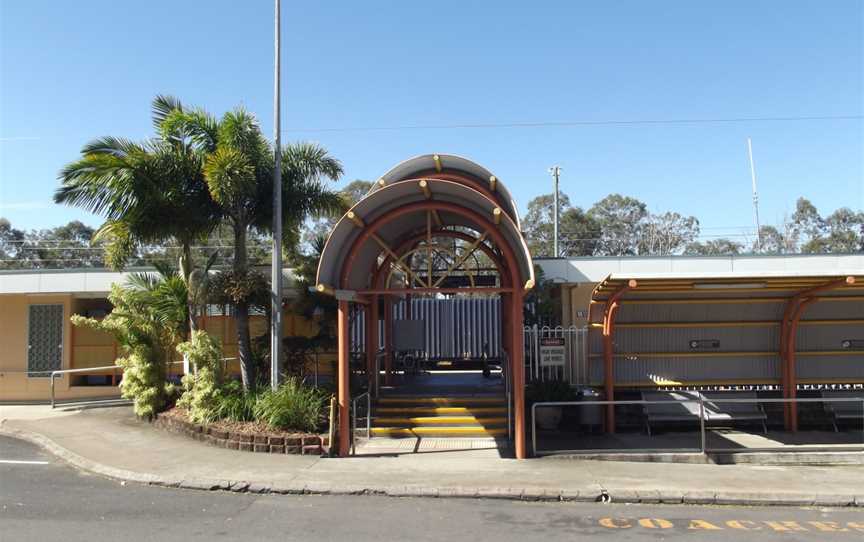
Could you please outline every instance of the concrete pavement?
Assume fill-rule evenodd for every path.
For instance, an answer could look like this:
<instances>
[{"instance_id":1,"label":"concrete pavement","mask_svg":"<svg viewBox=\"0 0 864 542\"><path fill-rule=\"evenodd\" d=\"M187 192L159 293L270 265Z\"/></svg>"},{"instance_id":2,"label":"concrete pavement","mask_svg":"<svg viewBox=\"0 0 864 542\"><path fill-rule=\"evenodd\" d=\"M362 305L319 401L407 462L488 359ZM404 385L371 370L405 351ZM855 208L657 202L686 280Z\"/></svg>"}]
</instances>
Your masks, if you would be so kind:
<instances>
[{"instance_id":1,"label":"concrete pavement","mask_svg":"<svg viewBox=\"0 0 864 542\"><path fill-rule=\"evenodd\" d=\"M211 447L178 435L157 430L133 416L129 407L98 408L75 411L52 410L43 406L0 406L0 433L32 441L79 468L110 477L154 485L271 493L367 494L398 496L481 497L529 500L596 501L607 495L615 502L774 505L864 506L864 466L816 467L608 462L585 460L537 459L518 461L499 457L487 450L333 459L303 456L244 453Z\"/></svg>"}]
</instances>

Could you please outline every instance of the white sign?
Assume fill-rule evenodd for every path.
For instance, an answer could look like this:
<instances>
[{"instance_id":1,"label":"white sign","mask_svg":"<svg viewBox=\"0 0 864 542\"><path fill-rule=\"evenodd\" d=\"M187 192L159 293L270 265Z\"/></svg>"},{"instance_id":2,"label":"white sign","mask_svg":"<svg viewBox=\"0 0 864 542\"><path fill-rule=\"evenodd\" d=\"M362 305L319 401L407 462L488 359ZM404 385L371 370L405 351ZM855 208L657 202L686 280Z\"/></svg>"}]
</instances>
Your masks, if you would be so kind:
<instances>
[{"instance_id":1,"label":"white sign","mask_svg":"<svg viewBox=\"0 0 864 542\"><path fill-rule=\"evenodd\" d=\"M540 338L540 367L563 367L565 364L565 338Z\"/></svg>"}]
</instances>

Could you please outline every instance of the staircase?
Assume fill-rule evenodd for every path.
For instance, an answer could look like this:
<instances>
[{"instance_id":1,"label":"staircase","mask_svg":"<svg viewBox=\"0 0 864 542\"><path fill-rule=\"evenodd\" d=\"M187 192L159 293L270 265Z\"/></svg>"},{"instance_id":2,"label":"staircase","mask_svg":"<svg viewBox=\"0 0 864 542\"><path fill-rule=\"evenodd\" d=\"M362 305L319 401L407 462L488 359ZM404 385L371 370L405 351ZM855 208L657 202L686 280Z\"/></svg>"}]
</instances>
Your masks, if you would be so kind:
<instances>
[{"instance_id":1,"label":"staircase","mask_svg":"<svg viewBox=\"0 0 864 542\"><path fill-rule=\"evenodd\" d=\"M507 408L505 398L496 395L435 397L402 395L380 397L373 407L371 436L395 438L418 437L507 438Z\"/></svg>"}]
</instances>

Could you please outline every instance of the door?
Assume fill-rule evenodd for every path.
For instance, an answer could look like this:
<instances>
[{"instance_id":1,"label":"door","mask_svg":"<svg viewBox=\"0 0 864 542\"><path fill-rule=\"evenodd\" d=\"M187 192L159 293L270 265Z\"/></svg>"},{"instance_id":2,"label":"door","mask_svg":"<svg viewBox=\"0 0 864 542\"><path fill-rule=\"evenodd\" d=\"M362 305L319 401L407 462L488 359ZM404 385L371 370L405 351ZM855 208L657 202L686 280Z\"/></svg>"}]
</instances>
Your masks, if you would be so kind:
<instances>
[{"instance_id":1,"label":"door","mask_svg":"<svg viewBox=\"0 0 864 542\"><path fill-rule=\"evenodd\" d=\"M53 304L49 305L29 305L28 345L28 377L50 377L51 371L61 369L63 340L64 308L63 304Z\"/></svg>"}]
</instances>

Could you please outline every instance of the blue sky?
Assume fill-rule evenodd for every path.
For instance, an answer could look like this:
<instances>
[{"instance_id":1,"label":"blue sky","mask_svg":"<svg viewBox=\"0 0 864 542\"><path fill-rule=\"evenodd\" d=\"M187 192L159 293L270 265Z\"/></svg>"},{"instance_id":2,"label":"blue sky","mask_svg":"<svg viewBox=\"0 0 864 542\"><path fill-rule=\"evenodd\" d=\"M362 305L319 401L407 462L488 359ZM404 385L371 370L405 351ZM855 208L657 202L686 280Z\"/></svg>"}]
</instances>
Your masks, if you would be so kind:
<instances>
[{"instance_id":1,"label":"blue sky","mask_svg":"<svg viewBox=\"0 0 864 542\"><path fill-rule=\"evenodd\" d=\"M705 236L739 234L753 224L745 138L753 137L763 223L779 223L800 195L810 198L824 214L842 205L864 210L864 120L854 120L465 129L361 130L374 127L491 123L864 115L864 4L860 0L794 1L438 2L283 2L283 126L286 138L319 141L343 162L346 174L340 185L356 178L374 179L405 158L430 151L468 156L491 169L509 186L523 209L533 196L551 190L548 167L557 163L563 167L562 187L574 204L586 207L612 191L639 197L654 211L673 210L699 217ZM265 133L272 134L272 1L149 1L145 2L0 0L0 214L23 228L51 227L76 218L97 226L98 217L50 204L58 170L92 137L111 134L141 139L151 134L149 104L155 93L169 93L218 113L240 104L259 115Z\"/></svg>"}]
</instances>

